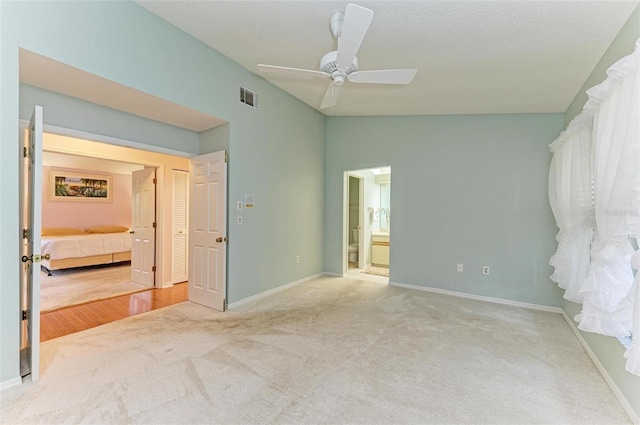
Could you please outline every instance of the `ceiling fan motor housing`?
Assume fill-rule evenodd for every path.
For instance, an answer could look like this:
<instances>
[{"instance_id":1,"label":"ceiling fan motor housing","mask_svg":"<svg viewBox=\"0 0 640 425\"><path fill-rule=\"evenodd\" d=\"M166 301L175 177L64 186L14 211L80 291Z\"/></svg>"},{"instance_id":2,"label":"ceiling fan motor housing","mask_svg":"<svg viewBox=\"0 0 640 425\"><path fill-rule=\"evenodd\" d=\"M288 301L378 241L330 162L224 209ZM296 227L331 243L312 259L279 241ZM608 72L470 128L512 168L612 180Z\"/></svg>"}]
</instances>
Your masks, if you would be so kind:
<instances>
[{"instance_id":1,"label":"ceiling fan motor housing","mask_svg":"<svg viewBox=\"0 0 640 425\"><path fill-rule=\"evenodd\" d=\"M321 71L325 72L332 75L336 72L343 71L344 75L348 75L358 70L358 61L356 56L351 65L348 69L344 70L339 70L336 65L337 55L337 51L333 51L324 55L321 60L321 65L320 67Z\"/></svg>"}]
</instances>

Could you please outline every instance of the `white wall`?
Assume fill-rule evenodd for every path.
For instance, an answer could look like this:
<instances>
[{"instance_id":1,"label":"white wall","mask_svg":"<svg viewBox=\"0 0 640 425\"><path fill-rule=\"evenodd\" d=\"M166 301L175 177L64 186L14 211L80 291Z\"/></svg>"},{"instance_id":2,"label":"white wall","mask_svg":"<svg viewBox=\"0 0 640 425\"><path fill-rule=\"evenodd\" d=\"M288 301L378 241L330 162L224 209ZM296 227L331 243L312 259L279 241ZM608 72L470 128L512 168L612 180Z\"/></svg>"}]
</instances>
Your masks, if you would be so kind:
<instances>
[{"instance_id":1,"label":"white wall","mask_svg":"<svg viewBox=\"0 0 640 425\"><path fill-rule=\"evenodd\" d=\"M96 174L95 170L75 168L43 167L42 202L42 228L58 228L62 227L86 229L93 226L106 225L117 225L130 228L132 215L131 204L132 181L131 174L112 174L100 173L99 175L111 176L112 181L112 202L97 202L89 200L61 200L51 199L50 193L53 189L49 171L62 171L81 175Z\"/></svg>"}]
</instances>

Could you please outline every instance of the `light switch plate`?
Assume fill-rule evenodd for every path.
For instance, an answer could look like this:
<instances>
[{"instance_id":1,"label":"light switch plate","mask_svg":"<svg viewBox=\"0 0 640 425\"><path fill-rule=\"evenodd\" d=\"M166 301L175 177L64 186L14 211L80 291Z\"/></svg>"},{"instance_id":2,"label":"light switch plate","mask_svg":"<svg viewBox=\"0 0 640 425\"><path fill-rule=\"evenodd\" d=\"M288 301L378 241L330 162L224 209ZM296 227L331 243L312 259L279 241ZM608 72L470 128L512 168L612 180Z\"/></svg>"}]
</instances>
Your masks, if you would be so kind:
<instances>
[{"instance_id":1,"label":"light switch plate","mask_svg":"<svg viewBox=\"0 0 640 425\"><path fill-rule=\"evenodd\" d=\"M242 201L238 201L237 204L237 210L241 210L243 209L243 205Z\"/></svg>"}]
</instances>

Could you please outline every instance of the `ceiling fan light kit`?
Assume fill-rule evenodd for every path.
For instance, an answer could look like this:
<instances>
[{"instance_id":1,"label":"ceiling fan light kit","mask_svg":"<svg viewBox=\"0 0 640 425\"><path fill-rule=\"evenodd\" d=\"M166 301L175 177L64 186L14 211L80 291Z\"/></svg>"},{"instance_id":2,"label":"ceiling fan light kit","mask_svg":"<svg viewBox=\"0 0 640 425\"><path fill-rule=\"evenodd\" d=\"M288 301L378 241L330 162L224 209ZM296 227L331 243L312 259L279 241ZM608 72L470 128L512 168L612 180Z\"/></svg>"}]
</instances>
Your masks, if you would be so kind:
<instances>
[{"instance_id":1,"label":"ceiling fan light kit","mask_svg":"<svg viewBox=\"0 0 640 425\"><path fill-rule=\"evenodd\" d=\"M340 87L344 84L345 79L353 83L382 84L409 84L417 72L417 69L394 69L363 71L358 71L358 60L356 56L375 13L371 10L354 4L348 4L344 12L338 12L333 14L330 19L330 28L333 35L338 41L338 49L325 54L320 61L320 71L307 70L295 68L258 64L258 68L264 72L284 75L296 78L310 77L315 78L331 78L332 81L326 91L320 107L322 109L334 106L337 102Z\"/></svg>"}]
</instances>

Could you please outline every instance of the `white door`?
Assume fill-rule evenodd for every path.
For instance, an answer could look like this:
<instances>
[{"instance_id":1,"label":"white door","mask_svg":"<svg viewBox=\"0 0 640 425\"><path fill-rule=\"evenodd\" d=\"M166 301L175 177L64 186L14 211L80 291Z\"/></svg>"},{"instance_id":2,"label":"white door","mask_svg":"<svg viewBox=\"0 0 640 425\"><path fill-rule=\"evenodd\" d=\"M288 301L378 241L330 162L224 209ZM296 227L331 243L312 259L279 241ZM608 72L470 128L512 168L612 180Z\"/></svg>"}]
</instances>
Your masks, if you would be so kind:
<instances>
[{"instance_id":1,"label":"white door","mask_svg":"<svg viewBox=\"0 0 640 425\"><path fill-rule=\"evenodd\" d=\"M40 339L40 259L42 192L42 150L43 110L42 106L35 106L29 125L28 131L24 138L21 154L22 159L21 190L21 207L22 257L21 279L22 317L26 323L26 327L21 345L25 351L27 364L21 366L21 375L27 374L26 366L30 372L32 381L36 381L39 377Z\"/></svg>"},{"instance_id":2,"label":"white door","mask_svg":"<svg viewBox=\"0 0 640 425\"><path fill-rule=\"evenodd\" d=\"M189 300L217 310L224 311L226 306L226 218L226 151L222 151L192 158L189 184L190 188L189 241L189 264L188 268Z\"/></svg>"},{"instance_id":3,"label":"white door","mask_svg":"<svg viewBox=\"0 0 640 425\"><path fill-rule=\"evenodd\" d=\"M188 172L180 170L172 170L172 197L173 203L172 226L172 276L171 283L178 283L188 281L187 266L188 240Z\"/></svg>"},{"instance_id":4,"label":"white door","mask_svg":"<svg viewBox=\"0 0 640 425\"><path fill-rule=\"evenodd\" d=\"M155 213L156 189L155 168L147 168L132 172L132 233L131 256L131 281L148 286L154 286L155 280L155 248L156 226Z\"/></svg>"}]
</instances>

